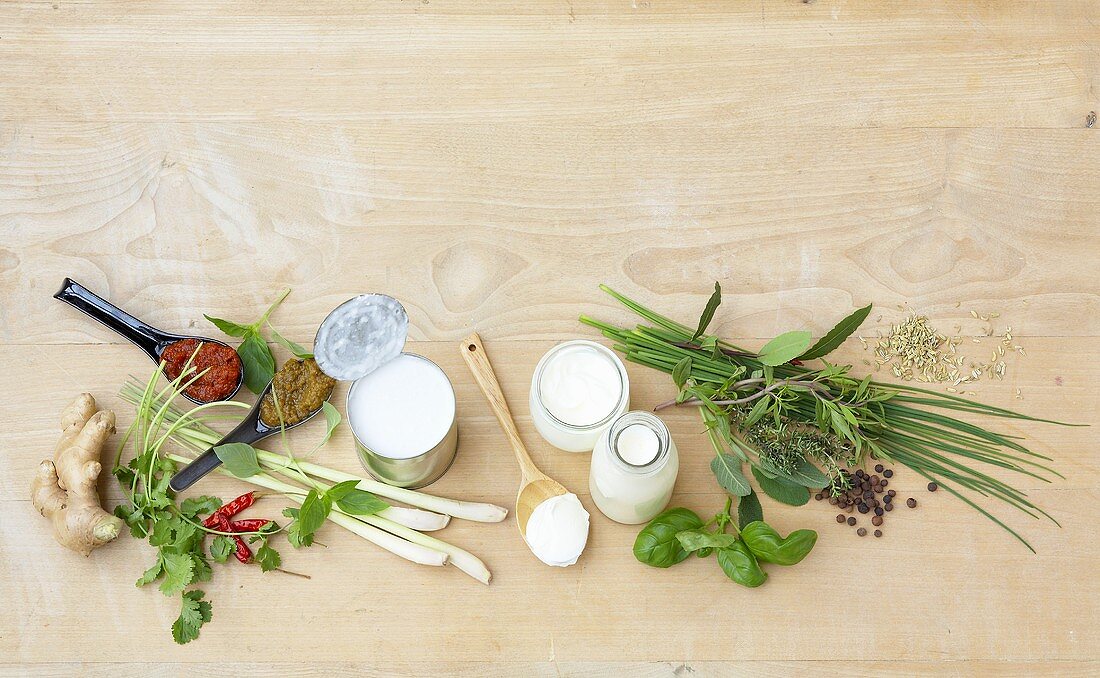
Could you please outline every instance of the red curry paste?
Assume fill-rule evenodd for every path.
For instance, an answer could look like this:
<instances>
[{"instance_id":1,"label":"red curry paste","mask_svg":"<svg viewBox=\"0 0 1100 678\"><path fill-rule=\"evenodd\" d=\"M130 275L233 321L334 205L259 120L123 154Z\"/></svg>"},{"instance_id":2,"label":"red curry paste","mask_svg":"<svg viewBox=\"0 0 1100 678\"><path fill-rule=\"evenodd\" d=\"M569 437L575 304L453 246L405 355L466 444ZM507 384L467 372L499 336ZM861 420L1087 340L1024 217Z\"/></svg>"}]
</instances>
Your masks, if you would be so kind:
<instances>
[{"instance_id":1,"label":"red curry paste","mask_svg":"<svg viewBox=\"0 0 1100 678\"><path fill-rule=\"evenodd\" d=\"M190 358L189 374L205 371L203 375L184 391L189 396L201 402L211 402L224 399L231 395L237 386L241 376L242 368L240 358L233 349L219 344L205 342L201 344L197 339L184 339L168 345L161 354L161 360L165 362L164 370L167 377L173 380L179 376Z\"/></svg>"}]
</instances>

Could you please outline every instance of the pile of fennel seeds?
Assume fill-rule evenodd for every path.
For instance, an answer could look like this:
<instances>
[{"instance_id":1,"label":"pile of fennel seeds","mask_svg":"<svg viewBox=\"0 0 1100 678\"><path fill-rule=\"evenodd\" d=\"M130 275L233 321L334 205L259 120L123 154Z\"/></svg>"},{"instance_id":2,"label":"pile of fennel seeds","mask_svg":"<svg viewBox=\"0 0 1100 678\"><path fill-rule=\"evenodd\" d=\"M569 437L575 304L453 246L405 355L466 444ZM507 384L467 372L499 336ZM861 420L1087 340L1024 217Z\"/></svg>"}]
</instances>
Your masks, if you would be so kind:
<instances>
[{"instance_id":1,"label":"pile of fennel seeds","mask_svg":"<svg viewBox=\"0 0 1100 678\"><path fill-rule=\"evenodd\" d=\"M1024 348L1014 343L1011 325L999 333L994 330L994 320L999 317L999 313L980 314L976 311L970 311L971 317L989 324L983 338L959 336L961 325L955 325L955 335L949 337L932 326L926 315L911 315L901 322L892 326L890 333L884 337L880 335L874 347L874 362L863 360L866 365L874 364L876 371L888 364L894 376L903 380L930 383L948 383L947 392L977 395L974 391L964 390L967 386L983 379L1003 380L1007 370L1006 356L1013 354L1026 355ZM972 355L985 350L969 344L983 345L982 338L996 341L988 357L969 357L962 352L966 350ZM865 349L871 348L871 343L863 336L859 338ZM1023 399L1017 388L1016 399Z\"/></svg>"}]
</instances>

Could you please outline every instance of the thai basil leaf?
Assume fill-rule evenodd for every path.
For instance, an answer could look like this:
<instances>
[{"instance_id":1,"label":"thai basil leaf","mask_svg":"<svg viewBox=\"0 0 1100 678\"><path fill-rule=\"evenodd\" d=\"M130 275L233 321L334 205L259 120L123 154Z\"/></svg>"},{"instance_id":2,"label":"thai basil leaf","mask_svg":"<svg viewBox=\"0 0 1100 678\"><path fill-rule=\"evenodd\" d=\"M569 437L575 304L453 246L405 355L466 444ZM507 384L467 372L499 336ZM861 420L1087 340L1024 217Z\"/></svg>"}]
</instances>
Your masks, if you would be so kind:
<instances>
[{"instance_id":1,"label":"thai basil leaf","mask_svg":"<svg viewBox=\"0 0 1100 678\"><path fill-rule=\"evenodd\" d=\"M740 499L737 510L738 514L738 526L743 527L751 522L763 520L763 511L758 497L755 492L750 490L749 494Z\"/></svg>"},{"instance_id":2,"label":"thai basil leaf","mask_svg":"<svg viewBox=\"0 0 1100 678\"><path fill-rule=\"evenodd\" d=\"M241 325L234 322L214 317L204 314L204 317L213 324L220 330L226 334L233 337L243 337L255 331L255 327L251 326Z\"/></svg>"},{"instance_id":3,"label":"thai basil leaf","mask_svg":"<svg viewBox=\"0 0 1100 678\"><path fill-rule=\"evenodd\" d=\"M354 489L346 495L336 500L336 505L344 512L353 515L371 515L379 512L389 507L387 503L371 493L358 489Z\"/></svg>"},{"instance_id":4,"label":"thai basil leaf","mask_svg":"<svg viewBox=\"0 0 1100 678\"><path fill-rule=\"evenodd\" d=\"M215 454L229 472L239 478L246 478L261 472L256 451L252 446L245 443L229 443L214 448Z\"/></svg>"},{"instance_id":5,"label":"thai basil leaf","mask_svg":"<svg viewBox=\"0 0 1100 678\"><path fill-rule=\"evenodd\" d=\"M704 333L712 320L716 310L721 302L721 289L719 284L716 280L714 291L709 299L703 312L700 317L699 323L696 332L691 336L691 341L694 342Z\"/></svg>"},{"instance_id":6,"label":"thai basil leaf","mask_svg":"<svg viewBox=\"0 0 1100 678\"><path fill-rule=\"evenodd\" d=\"M752 473L762 491L769 496L781 503L793 506L805 505L809 501L810 491L804 486L784 479L770 477L757 467L753 465Z\"/></svg>"},{"instance_id":7,"label":"thai basil leaf","mask_svg":"<svg viewBox=\"0 0 1100 678\"><path fill-rule=\"evenodd\" d=\"M736 496L743 497L751 493L751 488L740 470L741 461L729 453L718 453L711 463L711 468L720 486L728 492Z\"/></svg>"},{"instance_id":8,"label":"thai basil leaf","mask_svg":"<svg viewBox=\"0 0 1100 678\"><path fill-rule=\"evenodd\" d=\"M314 358L313 354L300 345L284 337L269 323L267 326L271 332L273 340L281 345L288 350L299 359L305 359Z\"/></svg>"},{"instance_id":9,"label":"thai basil leaf","mask_svg":"<svg viewBox=\"0 0 1100 678\"><path fill-rule=\"evenodd\" d=\"M862 324L869 314L872 308L871 304L855 311L843 319L815 344L798 357L805 360L821 358L830 353L837 348Z\"/></svg>"},{"instance_id":10,"label":"thai basil leaf","mask_svg":"<svg viewBox=\"0 0 1100 678\"><path fill-rule=\"evenodd\" d=\"M249 334L236 350L242 362L245 384L253 393L260 394L270 382L275 372L275 363L274 358L266 342L257 334Z\"/></svg>"},{"instance_id":11,"label":"thai basil leaf","mask_svg":"<svg viewBox=\"0 0 1100 678\"><path fill-rule=\"evenodd\" d=\"M765 344L760 351L759 361L765 365L778 366L786 363L802 354L810 344L812 337L810 332L802 330L796 330L782 334Z\"/></svg>"}]
</instances>

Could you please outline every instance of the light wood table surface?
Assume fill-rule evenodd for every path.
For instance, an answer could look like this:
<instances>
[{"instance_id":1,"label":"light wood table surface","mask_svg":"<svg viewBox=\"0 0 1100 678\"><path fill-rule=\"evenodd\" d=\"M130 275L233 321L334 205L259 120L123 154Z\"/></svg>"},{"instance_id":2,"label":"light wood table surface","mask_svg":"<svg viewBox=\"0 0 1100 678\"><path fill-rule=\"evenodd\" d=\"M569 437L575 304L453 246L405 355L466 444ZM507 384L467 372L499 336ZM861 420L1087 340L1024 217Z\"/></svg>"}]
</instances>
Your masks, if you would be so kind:
<instances>
[{"instance_id":1,"label":"light wood table surface","mask_svg":"<svg viewBox=\"0 0 1100 678\"><path fill-rule=\"evenodd\" d=\"M1001 430L1030 437L1067 478L1052 484L1015 480L1063 524L1060 529L996 507L1039 550L1036 556L947 493L928 494L913 473L899 472L894 487L921 500L919 510L892 514L884 539L858 538L821 503L793 509L764 499L765 514L783 530L811 526L822 535L811 557L751 592L727 582L713 562L689 561L667 572L645 568L630 555L636 528L613 524L594 511L590 545L576 568L541 566L518 539L514 523L448 526L444 537L484 557L495 578L486 588L453 570L413 566L332 527L322 534L327 548L284 552L286 567L312 575L306 580L224 565L206 587L215 615L197 643L177 648L168 634L179 603L132 584L151 559L151 547L126 536L86 559L58 548L26 497L34 466L53 449L59 410L81 391L91 392L127 425L133 413L114 395L127 374L147 375L152 363L118 338L50 297L68 275L166 330L212 332L202 313L248 321L284 286L294 291L273 319L289 337L307 344L324 313L355 292L383 291L402 299L412 316L411 347L441 363L458 392L461 438L458 462L432 492L511 506L519 474L502 434L459 356L456 342L472 329L481 332L535 461L587 502L588 457L554 451L536 436L525 401L537 358L557 340L596 335L575 320L583 312L627 324L634 319L596 289L603 281L674 317L693 323L716 278L727 292L714 327L752 347L789 328L822 332L857 305L877 304L861 334L871 336L914 311L948 332L981 333L969 311L998 312L1028 353L1011 359L1006 380L976 387L980 401L1095 425L1100 404L1100 135L1100 4L1092 0L1017 0L1012 2L791 0L748 2L599 1L157 2L0 2L0 647L0 675L690 676L836 674L1100 675L1099 429L1004 423ZM693 413L667 416L683 457L674 503L710 514L724 499L707 468L710 452ZM634 407L645 408L673 394L668 377L631 365ZM324 464L358 470L346 428L317 456ZM867 354L854 338L837 355L862 369ZM230 497L242 486L219 478L203 487ZM304 443L320 435L315 427L294 433Z\"/></svg>"}]
</instances>

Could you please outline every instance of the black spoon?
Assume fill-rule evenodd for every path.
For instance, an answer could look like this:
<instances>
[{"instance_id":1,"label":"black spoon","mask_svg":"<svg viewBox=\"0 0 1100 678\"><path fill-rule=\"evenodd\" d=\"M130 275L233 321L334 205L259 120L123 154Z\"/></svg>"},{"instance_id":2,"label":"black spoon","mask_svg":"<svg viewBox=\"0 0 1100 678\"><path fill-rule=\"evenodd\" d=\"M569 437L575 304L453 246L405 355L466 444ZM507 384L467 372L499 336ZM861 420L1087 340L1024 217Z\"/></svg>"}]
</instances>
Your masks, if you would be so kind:
<instances>
[{"instance_id":1,"label":"black spoon","mask_svg":"<svg viewBox=\"0 0 1100 678\"><path fill-rule=\"evenodd\" d=\"M144 351L156 363L160 362L161 355L167 346L180 340L193 339L205 343L217 344L231 349L225 342L205 337L183 335L168 333L145 323L96 295L70 278L65 278L61 287L53 297L72 306L116 332ZM236 394L243 382L244 374L242 365L237 383L232 391L221 400L229 400ZM183 392L186 398L197 404L204 404L209 401L198 400Z\"/></svg>"},{"instance_id":2,"label":"black spoon","mask_svg":"<svg viewBox=\"0 0 1100 678\"><path fill-rule=\"evenodd\" d=\"M214 451L214 447L232 443L241 443L252 444L279 432L280 426L270 426L264 423L260 416L261 405L274 384L269 382L257 401L240 423L217 443L173 476L168 485L176 493L188 488L212 471L222 463ZM302 424L315 416L323 408L319 407L302 419L292 424L287 424L284 430L289 430Z\"/></svg>"}]
</instances>

